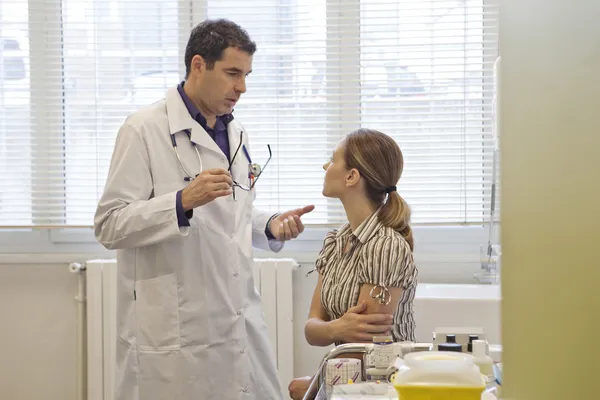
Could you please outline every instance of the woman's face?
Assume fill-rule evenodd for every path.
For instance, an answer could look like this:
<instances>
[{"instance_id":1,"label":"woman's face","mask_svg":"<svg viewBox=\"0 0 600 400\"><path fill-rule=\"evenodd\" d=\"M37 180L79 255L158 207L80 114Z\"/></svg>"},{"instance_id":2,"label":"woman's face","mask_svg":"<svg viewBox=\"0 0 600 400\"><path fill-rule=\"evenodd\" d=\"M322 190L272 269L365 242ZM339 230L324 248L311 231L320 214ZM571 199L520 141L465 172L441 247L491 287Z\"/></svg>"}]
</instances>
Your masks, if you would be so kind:
<instances>
[{"instance_id":1,"label":"woman's face","mask_svg":"<svg viewBox=\"0 0 600 400\"><path fill-rule=\"evenodd\" d=\"M323 196L333 198L340 198L345 192L347 188L346 179L348 178L349 172L346 167L344 159L344 142L342 139L338 144L329 161L323 165L323 168L326 172L322 192Z\"/></svg>"}]
</instances>

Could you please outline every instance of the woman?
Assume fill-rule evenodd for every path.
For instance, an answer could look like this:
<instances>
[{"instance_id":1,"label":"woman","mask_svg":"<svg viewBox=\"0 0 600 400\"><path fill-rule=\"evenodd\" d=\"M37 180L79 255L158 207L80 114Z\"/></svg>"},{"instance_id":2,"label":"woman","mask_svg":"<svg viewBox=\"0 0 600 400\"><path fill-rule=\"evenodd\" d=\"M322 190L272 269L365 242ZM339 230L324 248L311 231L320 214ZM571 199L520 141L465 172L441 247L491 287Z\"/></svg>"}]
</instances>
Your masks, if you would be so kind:
<instances>
[{"instance_id":1,"label":"woman","mask_svg":"<svg viewBox=\"0 0 600 400\"><path fill-rule=\"evenodd\" d=\"M316 262L316 269L319 274L305 328L306 339L312 346L326 346L343 343L372 342L373 336L391 334L395 341L413 341L415 328L412 303L415 295L417 272L413 259L413 237L409 223L410 209L397 191L396 185L403 171L403 156L396 142L388 136L375 130L359 129L349 135L339 143L328 163L323 166L326 172L323 190L323 196L340 199L347 215L348 222L339 229L328 233L325 238L323 247ZM289 386L290 396L293 400L302 399L310 384L312 377L296 378ZM379 293L385 294L383 301L374 297Z\"/></svg>"}]
</instances>

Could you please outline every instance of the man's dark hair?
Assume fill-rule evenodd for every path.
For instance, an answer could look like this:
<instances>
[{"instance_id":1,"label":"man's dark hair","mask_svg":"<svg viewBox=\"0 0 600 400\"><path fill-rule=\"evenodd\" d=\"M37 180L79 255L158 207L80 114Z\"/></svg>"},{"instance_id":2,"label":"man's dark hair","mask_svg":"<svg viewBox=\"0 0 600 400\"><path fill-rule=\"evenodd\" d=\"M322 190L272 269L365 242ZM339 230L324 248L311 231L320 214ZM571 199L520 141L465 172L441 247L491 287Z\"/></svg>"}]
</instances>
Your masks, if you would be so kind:
<instances>
[{"instance_id":1,"label":"man's dark hair","mask_svg":"<svg viewBox=\"0 0 600 400\"><path fill-rule=\"evenodd\" d=\"M186 79L191 71L191 66L192 58L196 55L202 56L206 63L207 69L212 69L216 61L221 60L224 50L230 47L235 47L240 49L252 56L256 51L256 44L250 38L248 34L245 30L235 23L226 19L218 19L214 20L205 20L192 29L186 48L185 55Z\"/></svg>"}]
</instances>

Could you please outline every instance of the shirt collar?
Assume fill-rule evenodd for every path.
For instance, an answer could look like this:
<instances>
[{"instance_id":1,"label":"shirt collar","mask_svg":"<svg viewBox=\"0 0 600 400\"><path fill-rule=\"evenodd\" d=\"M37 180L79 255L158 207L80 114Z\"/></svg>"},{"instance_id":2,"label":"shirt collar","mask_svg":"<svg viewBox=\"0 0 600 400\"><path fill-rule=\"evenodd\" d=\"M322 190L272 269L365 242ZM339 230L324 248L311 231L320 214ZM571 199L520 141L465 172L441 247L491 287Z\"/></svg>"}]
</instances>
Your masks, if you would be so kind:
<instances>
[{"instance_id":1,"label":"shirt collar","mask_svg":"<svg viewBox=\"0 0 600 400\"><path fill-rule=\"evenodd\" d=\"M183 81L176 87L184 103L192 118L201 125L203 129L207 131L211 129L207 125L206 118L202 115L200 111L189 97L185 92L183 88L185 81ZM233 114L223 114L225 115L218 116L217 119L214 130L226 129L227 125L234 119Z\"/></svg>"},{"instance_id":2,"label":"shirt collar","mask_svg":"<svg viewBox=\"0 0 600 400\"><path fill-rule=\"evenodd\" d=\"M336 236L341 237L348 235L353 235L363 244L370 240L383 226L378 217L379 209L378 209L361 223L353 233L351 229L349 223L344 224L338 232Z\"/></svg>"}]
</instances>

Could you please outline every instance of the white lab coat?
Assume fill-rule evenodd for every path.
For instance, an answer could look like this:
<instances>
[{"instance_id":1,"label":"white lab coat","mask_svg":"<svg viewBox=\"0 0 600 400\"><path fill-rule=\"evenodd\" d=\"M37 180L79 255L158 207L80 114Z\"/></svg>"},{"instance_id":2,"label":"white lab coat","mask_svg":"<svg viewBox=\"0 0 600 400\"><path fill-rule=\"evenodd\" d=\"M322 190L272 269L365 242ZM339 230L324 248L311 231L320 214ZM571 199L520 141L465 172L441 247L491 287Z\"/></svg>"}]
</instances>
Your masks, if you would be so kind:
<instances>
[{"instance_id":1,"label":"white lab coat","mask_svg":"<svg viewBox=\"0 0 600 400\"><path fill-rule=\"evenodd\" d=\"M253 246L267 250L280 251L284 243L268 240L264 231L270 215L253 208L254 193L235 188L235 195L221 198L195 209L188 228L179 228L176 212L176 192L186 186L184 175L173 150L169 133L175 133L182 162L191 174L199 173L200 167L197 156L184 130L191 129L191 140L197 144L205 170L218 167L227 169L228 162L216 143L190 115L177 90L168 91L165 99L131 115L119 131L105 188L95 215L95 231L98 241L108 249L117 249L118 271L118 295L116 400L231 400L238 399L261 400L282 399L282 393L260 299L254 285L252 270ZM247 183L248 160L240 150L232 169L234 180ZM235 119L227 125L232 157L238 144L242 125ZM244 130L243 141L248 147L248 138Z\"/></svg>"}]
</instances>

